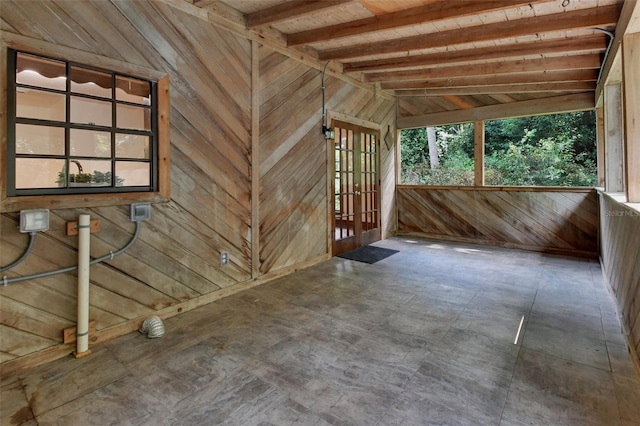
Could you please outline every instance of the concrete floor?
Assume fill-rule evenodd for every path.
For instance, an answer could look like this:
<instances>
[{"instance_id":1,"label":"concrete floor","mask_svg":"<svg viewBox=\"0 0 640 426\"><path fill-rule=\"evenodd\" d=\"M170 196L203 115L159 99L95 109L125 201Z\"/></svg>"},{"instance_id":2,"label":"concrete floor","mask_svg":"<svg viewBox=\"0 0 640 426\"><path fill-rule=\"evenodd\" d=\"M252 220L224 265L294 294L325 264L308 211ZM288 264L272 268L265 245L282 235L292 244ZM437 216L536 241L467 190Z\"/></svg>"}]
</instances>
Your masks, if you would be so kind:
<instances>
[{"instance_id":1,"label":"concrete floor","mask_svg":"<svg viewBox=\"0 0 640 426\"><path fill-rule=\"evenodd\" d=\"M401 251L373 265L336 258L315 267L222 300L166 321L166 337L151 340L135 332L94 348L91 356L78 360L67 358L41 366L17 377L2 378L2 424L119 425L291 425L407 425L430 424L465 425L640 425L640 384L631 365L610 296L605 289L598 262L495 248L410 240L398 237L375 244ZM522 315L525 319L518 344L513 343Z\"/></svg>"}]
</instances>

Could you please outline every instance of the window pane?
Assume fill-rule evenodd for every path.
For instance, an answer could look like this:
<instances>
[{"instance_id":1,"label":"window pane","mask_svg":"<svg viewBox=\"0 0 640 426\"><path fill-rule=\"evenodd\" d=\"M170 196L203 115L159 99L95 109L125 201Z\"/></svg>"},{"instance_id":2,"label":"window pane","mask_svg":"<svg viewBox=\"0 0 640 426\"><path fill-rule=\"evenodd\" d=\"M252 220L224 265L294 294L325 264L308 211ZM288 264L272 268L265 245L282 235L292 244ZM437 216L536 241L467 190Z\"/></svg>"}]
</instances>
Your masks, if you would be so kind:
<instances>
[{"instance_id":1,"label":"window pane","mask_svg":"<svg viewBox=\"0 0 640 426\"><path fill-rule=\"evenodd\" d=\"M54 188L65 185L59 185L60 178L64 179L64 170L65 160L61 159L18 158L16 158L16 189Z\"/></svg>"},{"instance_id":2,"label":"window pane","mask_svg":"<svg viewBox=\"0 0 640 426\"><path fill-rule=\"evenodd\" d=\"M60 94L18 87L16 99L16 116L22 118L32 118L37 119L58 121L65 122L66 98L64 94Z\"/></svg>"},{"instance_id":3,"label":"window pane","mask_svg":"<svg viewBox=\"0 0 640 426\"><path fill-rule=\"evenodd\" d=\"M65 63L38 57L18 52L16 66L16 83L60 90L66 90L66 80L65 76L66 72Z\"/></svg>"},{"instance_id":4,"label":"window pane","mask_svg":"<svg viewBox=\"0 0 640 426\"><path fill-rule=\"evenodd\" d=\"M132 78L121 76L116 76L116 100L124 101L146 105L151 105L151 86L150 82Z\"/></svg>"},{"instance_id":5,"label":"window pane","mask_svg":"<svg viewBox=\"0 0 640 426\"><path fill-rule=\"evenodd\" d=\"M148 108L118 104L116 113L117 121L117 126L115 127L122 128L144 130L151 130L150 117L150 109Z\"/></svg>"},{"instance_id":6,"label":"window pane","mask_svg":"<svg viewBox=\"0 0 640 426\"><path fill-rule=\"evenodd\" d=\"M111 157L111 145L110 132L103 132L91 130L71 129L70 132L70 155L75 156L100 157Z\"/></svg>"},{"instance_id":7,"label":"window pane","mask_svg":"<svg viewBox=\"0 0 640 426\"><path fill-rule=\"evenodd\" d=\"M595 186L597 182L597 174L596 121L595 112L590 111L534 116L500 120L485 121L486 141L485 172L487 185L561 186L565 187L578 186Z\"/></svg>"},{"instance_id":8,"label":"window pane","mask_svg":"<svg viewBox=\"0 0 640 426\"><path fill-rule=\"evenodd\" d=\"M111 126L112 121L111 102L107 102L91 99L72 96L71 99L71 122L73 123L104 126Z\"/></svg>"},{"instance_id":9,"label":"window pane","mask_svg":"<svg viewBox=\"0 0 640 426\"><path fill-rule=\"evenodd\" d=\"M416 185L439 185L470 186L474 185L474 123L463 123L426 128L406 129L401 131L401 183Z\"/></svg>"},{"instance_id":10,"label":"window pane","mask_svg":"<svg viewBox=\"0 0 640 426\"><path fill-rule=\"evenodd\" d=\"M118 178L118 182L116 186L150 186L150 163L144 162L130 162L121 161L116 163L116 174Z\"/></svg>"},{"instance_id":11,"label":"window pane","mask_svg":"<svg viewBox=\"0 0 640 426\"><path fill-rule=\"evenodd\" d=\"M116 157L121 158L132 158L149 159L149 136L126 134L116 134Z\"/></svg>"},{"instance_id":12,"label":"window pane","mask_svg":"<svg viewBox=\"0 0 640 426\"><path fill-rule=\"evenodd\" d=\"M64 128L21 124L16 124L16 154L23 154L58 155L65 155L65 141Z\"/></svg>"},{"instance_id":13,"label":"window pane","mask_svg":"<svg viewBox=\"0 0 640 426\"><path fill-rule=\"evenodd\" d=\"M84 68L72 66L70 70L71 84L71 90L72 92L108 98L112 98L112 79L111 74Z\"/></svg>"},{"instance_id":14,"label":"window pane","mask_svg":"<svg viewBox=\"0 0 640 426\"><path fill-rule=\"evenodd\" d=\"M112 181L111 170L111 161L83 159L70 160L69 187L87 187L110 186Z\"/></svg>"}]
</instances>

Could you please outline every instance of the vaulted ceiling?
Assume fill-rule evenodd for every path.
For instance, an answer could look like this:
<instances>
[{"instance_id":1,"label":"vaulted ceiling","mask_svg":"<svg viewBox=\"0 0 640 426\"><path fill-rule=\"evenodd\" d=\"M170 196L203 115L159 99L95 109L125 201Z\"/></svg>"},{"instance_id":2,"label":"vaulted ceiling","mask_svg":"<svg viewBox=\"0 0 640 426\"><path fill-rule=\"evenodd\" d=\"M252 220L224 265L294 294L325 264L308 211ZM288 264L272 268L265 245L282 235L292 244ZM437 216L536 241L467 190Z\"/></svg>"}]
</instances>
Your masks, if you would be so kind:
<instances>
[{"instance_id":1,"label":"vaulted ceiling","mask_svg":"<svg viewBox=\"0 0 640 426\"><path fill-rule=\"evenodd\" d=\"M302 51L359 80L395 94L399 100L399 114L407 116L442 112L574 94L593 95L609 44L613 39L624 2L620 0L530 0L526 1L474 0L228 0L224 2L212 0L192 0L194 4L215 13L236 13L242 20L247 29L278 37L290 48Z\"/></svg>"}]
</instances>

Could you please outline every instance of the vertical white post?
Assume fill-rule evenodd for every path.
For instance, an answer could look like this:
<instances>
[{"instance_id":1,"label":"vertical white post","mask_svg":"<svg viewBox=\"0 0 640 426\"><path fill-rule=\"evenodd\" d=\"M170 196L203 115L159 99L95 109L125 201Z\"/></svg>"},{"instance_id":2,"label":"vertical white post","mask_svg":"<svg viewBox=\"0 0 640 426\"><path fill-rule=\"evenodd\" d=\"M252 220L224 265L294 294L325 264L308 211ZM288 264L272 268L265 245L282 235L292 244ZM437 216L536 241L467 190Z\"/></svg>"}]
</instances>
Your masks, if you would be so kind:
<instances>
[{"instance_id":1,"label":"vertical white post","mask_svg":"<svg viewBox=\"0 0 640 426\"><path fill-rule=\"evenodd\" d=\"M88 347L89 337L89 279L90 257L90 215L80 215L78 225L79 238L78 243L78 289L77 312L77 348L75 354L76 358L90 354Z\"/></svg>"}]
</instances>

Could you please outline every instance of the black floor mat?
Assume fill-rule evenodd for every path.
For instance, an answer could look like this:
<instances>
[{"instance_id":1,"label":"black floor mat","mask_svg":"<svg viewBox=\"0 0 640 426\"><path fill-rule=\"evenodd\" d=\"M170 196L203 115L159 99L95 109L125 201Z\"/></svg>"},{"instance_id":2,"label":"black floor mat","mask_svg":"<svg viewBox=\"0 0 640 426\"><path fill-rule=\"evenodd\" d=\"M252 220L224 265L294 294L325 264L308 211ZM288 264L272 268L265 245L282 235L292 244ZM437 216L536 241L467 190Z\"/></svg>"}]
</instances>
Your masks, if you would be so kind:
<instances>
[{"instance_id":1,"label":"black floor mat","mask_svg":"<svg viewBox=\"0 0 640 426\"><path fill-rule=\"evenodd\" d=\"M400 251L396 250L388 249L369 245L338 255L337 257L353 260L370 264L372 264L384 259Z\"/></svg>"}]
</instances>

